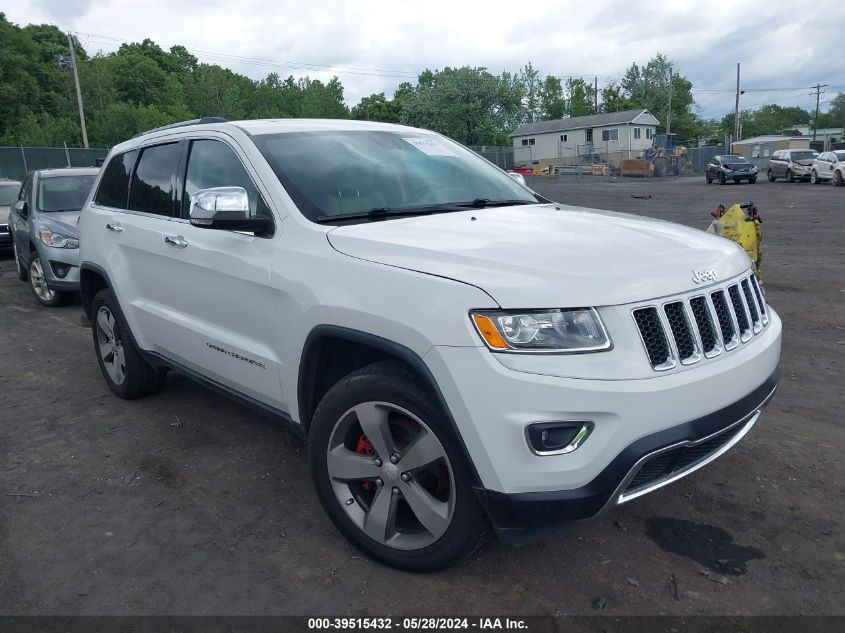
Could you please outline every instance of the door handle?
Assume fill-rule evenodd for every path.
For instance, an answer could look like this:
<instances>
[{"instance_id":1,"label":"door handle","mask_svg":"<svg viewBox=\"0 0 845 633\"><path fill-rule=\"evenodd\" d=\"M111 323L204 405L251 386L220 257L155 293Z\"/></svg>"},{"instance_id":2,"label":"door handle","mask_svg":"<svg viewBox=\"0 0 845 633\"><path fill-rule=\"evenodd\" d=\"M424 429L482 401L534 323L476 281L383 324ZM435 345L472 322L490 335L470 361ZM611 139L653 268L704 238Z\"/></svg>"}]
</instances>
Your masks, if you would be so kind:
<instances>
[{"instance_id":1,"label":"door handle","mask_svg":"<svg viewBox=\"0 0 845 633\"><path fill-rule=\"evenodd\" d=\"M165 235L164 238L165 243L175 246L179 248L183 248L187 247L188 243L182 236L170 235Z\"/></svg>"},{"instance_id":2,"label":"door handle","mask_svg":"<svg viewBox=\"0 0 845 633\"><path fill-rule=\"evenodd\" d=\"M116 232L121 232L125 229L119 224L115 223L108 223L107 225L106 223L106 227L109 231Z\"/></svg>"}]
</instances>

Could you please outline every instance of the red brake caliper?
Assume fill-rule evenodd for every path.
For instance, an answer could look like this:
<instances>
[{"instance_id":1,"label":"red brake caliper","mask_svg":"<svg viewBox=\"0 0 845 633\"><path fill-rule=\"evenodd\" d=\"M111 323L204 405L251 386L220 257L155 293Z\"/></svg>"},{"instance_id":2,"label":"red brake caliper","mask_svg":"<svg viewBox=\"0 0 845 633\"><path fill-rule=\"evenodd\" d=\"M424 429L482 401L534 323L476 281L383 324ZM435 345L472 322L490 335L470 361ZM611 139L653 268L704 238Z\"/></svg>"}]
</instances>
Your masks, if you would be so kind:
<instances>
[{"instance_id":1,"label":"red brake caliper","mask_svg":"<svg viewBox=\"0 0 845 633\"><path fill-rule=\"evenodd\" d=\"M369 456L373 456L375 452L372 444L366 436L362 434L359 438L356 445L355 452L361 454ZM374 489L374 484L371 482L363 482L361 485L362 489L369 491Z\"/></svg>"}]
</instances>

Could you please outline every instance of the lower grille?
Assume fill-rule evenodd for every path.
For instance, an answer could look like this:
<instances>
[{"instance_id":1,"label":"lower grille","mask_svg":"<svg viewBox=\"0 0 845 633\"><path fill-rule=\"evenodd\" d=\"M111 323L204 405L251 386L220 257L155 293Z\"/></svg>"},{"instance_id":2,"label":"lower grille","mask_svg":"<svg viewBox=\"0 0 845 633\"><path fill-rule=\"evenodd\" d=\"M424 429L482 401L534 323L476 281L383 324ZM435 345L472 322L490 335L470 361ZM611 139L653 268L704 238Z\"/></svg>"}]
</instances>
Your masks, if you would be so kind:
<instances>
[{"instance_id":1,"label":"lower grille","mask_svg":"<svg viewBox=\"0 0 845 633\"><path fill-rule=\"evenodd\" d=\"M698 444L691 446L680 446L660 454L645 462L625 489L623 495L633 493L640 489L651 486L664 480L688 470L709 457L721 448L742 431L744 425L738 424Z\"/></svg>"}]
</instances>

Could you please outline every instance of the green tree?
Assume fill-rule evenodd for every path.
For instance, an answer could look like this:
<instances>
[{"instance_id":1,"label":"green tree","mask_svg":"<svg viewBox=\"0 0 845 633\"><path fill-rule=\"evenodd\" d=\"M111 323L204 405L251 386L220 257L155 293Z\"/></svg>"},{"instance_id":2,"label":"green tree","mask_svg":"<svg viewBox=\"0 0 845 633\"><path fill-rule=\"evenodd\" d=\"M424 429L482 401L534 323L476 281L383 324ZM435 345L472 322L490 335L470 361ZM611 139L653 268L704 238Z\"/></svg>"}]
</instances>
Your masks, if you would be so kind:
<instances>
[{"instance_id":1,"label":"green tree","mask_svg":"<svg viewBox=\"0 0 845 633\"><path fill-rule=\"evenodd\" d=\"M542 120L550 120L559 119L565 117L567 113L567 105L560 79L554 76L547 76L540 89L541 113Z\"/></svg>"},{"instance_id":2,"label":"green tree","mask_svg":"<svg viewBox=\"0 0 845 633\"><path fill-rule=\"evenodd\" d=\"M524 86L524 109L527 121L532 122L540 120L542 113L542 97L541 95L543 84L540 79L539 73L529 61L520 71L520 78Z\"/></svg>"},{"instance_id":3,"label":"green tree","mask_svg":"<svg viewBox=\"0 0 845 633\"><path fill-rule=\"evenodd\" d=\"M567 103L567 112L570 117L574 117L585 116L595 114L595 104L594 100L595 96L594 87L582 78L575 78L571 77L566 81Z\"/></svg>"}]
</instances>

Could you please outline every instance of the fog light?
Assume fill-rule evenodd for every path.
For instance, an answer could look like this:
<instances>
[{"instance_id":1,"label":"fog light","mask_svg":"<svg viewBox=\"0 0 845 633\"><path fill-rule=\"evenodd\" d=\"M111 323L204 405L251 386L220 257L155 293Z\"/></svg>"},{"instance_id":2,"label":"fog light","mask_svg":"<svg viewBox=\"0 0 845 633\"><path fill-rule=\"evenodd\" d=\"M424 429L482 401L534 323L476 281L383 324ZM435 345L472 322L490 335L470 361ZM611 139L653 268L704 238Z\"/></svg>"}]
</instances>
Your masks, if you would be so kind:
<instances>
[{"instance_id":1,"label":"fog light","mask_svg":"<svg viewBox=\"0 0 845 633\"><path fill-rule=\"evenodd\" d=\"M72 265L60 262L50 261L51 268L54 274L57 278L64 279L67 275Z\"/></svg>"},{"instance_id":2,"label":"fog light","mask_svg":"<svg viewBox=\"0 0 845 633\"><path fill-rule=\"evenodd\" d=\"M530 424L526 428L526 439L531 451L538 455L557 455L569 453L580 447L593 431L595 423L588 421L563 421L561 422L547 422Z\"/></svg>"}]
</instances>

